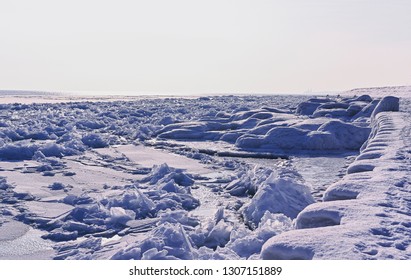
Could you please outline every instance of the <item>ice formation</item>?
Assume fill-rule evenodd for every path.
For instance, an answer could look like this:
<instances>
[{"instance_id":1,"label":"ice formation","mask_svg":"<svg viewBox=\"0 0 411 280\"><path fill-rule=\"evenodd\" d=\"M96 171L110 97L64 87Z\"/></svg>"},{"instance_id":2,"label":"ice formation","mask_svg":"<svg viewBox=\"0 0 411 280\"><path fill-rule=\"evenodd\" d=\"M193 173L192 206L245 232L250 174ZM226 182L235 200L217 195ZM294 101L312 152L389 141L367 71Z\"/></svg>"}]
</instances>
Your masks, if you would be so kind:
<instances>
[{"instance_id":1,"label":"ice formation","mask_svg":"<svg viewBox=\"0 0 411 280\"><path fill-rule=\"evenodd\" d=\"M409 134L409 113L400 112L396 113L391 111L398 111L398 99L389 97L380 101L373 114L372 132L356 160L350 165L344 178L329 187L324 195L324 202L312 204L300 212L296 220L296 230L273 237L264 244L261 254L262 259L410 259L410 253L409 245L411 236L410 227L409 180L410 172L409 151L410 147Z\"/></svg>"},{"instance_id":2,"label":"ice formation","mask_svg":"<svg viewBox=\"0 0 411 280\"><path fill-rule=\"evenodd\" d=\"M187 99L173 98L99 102L73 102L50 104L2 104L0 124L0 226L11 225L27 226L40 232L34 254L28 256L21 252L20 258L89 259L325 259L410 259L410 183L410 100L391 96L374 98L361 91L361 95L346 97L258 96L218 96ZM334 173L335 181L323 191L322 202L313 196L314 190L309 182L325 180L314 174L308 181L295 165L302 162L301 157L338 155L346 163L345 154L356 155L340 179ZM0 258L12 257L0 254Z\"/></svg>"}]
</instances>

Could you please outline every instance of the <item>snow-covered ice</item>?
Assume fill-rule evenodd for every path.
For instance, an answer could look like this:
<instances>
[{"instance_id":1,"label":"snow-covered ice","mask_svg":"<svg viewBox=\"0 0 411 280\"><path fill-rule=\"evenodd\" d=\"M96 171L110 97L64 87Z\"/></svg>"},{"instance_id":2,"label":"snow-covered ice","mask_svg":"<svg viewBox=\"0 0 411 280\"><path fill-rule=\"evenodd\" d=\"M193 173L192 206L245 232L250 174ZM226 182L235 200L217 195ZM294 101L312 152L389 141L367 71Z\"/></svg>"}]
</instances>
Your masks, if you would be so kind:
<instances>
[{"instance_id":1,"label":"snow-covered ice","mask_svg":"<svg viewBox=\"0 0 411 280\"><path fill-rule=\"evenodd\" d=\"M295 222L296 230L272 238L264 244L261 255L263 259L409 259L411 255L410 242L411 238L410 170L410 115L402 112L381 112L376 115L372 125L373 132L357 158L349 167L343 179L331 185L324 194L324 202L312 204L300 212Z\"/></svg>"},{"instance_id":2,"label":"snow-covered ice","mask_svg":"<svg viewBox=\"0 0 411 280\"><path fill-rule=\"evenodd\" d=\"M411 102L403 95L384 97L387 89L352 90L338 96L234 96L139 98L65 98L62 94L23 93L16 102L8 102L19 93L11 92L0 99L0 259L296 259L409 259L411 255L410 153L411 149L410 126Z\"/></svg>"}]
</instances>

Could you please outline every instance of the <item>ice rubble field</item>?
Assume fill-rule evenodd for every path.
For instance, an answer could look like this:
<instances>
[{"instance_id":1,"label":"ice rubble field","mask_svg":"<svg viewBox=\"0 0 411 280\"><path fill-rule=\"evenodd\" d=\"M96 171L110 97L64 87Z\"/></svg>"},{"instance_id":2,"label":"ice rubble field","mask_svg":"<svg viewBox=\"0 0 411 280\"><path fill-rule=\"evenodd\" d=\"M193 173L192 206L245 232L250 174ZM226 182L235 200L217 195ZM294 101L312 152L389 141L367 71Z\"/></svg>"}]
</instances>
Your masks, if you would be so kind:
<instances>
[{"instance_id":1,"label":"ice rubble field","mask_svg":"<svg viewBox=\"0 0 411 280\"><path fill-rule=\"evenodd\" d=\"M218 96L195 98L176 98L92 101L24 104L20 103L0 104L0 259L411 259L411 209L410 162L411 154L410 99L384 96L380 88L345 97L259 96ZM324 160L323 168L309 165ZM366 94L377 93L377 99ZM324 168L328 173L318 174Z\"/></svg>"}]
</instances>

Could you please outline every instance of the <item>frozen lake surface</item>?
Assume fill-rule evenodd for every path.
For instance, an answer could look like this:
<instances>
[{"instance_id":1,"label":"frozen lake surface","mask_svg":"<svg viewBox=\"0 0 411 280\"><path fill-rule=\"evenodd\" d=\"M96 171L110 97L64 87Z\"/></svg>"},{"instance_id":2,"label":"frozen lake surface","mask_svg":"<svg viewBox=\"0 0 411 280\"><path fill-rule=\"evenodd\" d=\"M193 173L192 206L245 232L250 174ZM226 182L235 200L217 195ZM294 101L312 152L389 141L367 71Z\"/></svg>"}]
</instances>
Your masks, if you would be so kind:
<instances>
[{"instance_id":1,"label":"frozen lake surface","mask_svg":"<svg viewBox=\"0 0 411 280\"><path fill-rule=\"evenodd\" d=\"M356 206L340 207L341 201L363 197L360 190L352 197L354 183L364 186L372 185L373 170L378 168L373 159L384 158L384 172L378 177L383 186L400 185L408 196L408 183L392 182L393 178L408 178L409 162L399 171L396 161L409 159L406 148L410 144L408 127L404 121L410 114L409 100L401 98L401 113L396 98L381 99L383 93L369 91L362 95L335 97L279 96L233 96L138 98L116 96L108 97L69 97L59 94L25 93L17 98L15 92L3 96L0 100L0 259L177 259L344 258L343 250L358 250L345 258L410 258L410 249L408 245L410 206L405 199L394 219L380 218L391 201L379 207L379 211L364 205L388 190L382 187L370 196L361 209ZM340 233L361 234L356 240L339 235L332 245L341 246L340 250L326 248L313 239L331 235L327 229L332 227ZM369 226L358 224L355 215L350 214L342 208L366 213L364 220ZM311 239L298 237L309 228ZM397 215L405 215L400 228L394 225L400 219ZM374 214L379 214L380 220L373 219Z\"/></svg>"}]
</instances>

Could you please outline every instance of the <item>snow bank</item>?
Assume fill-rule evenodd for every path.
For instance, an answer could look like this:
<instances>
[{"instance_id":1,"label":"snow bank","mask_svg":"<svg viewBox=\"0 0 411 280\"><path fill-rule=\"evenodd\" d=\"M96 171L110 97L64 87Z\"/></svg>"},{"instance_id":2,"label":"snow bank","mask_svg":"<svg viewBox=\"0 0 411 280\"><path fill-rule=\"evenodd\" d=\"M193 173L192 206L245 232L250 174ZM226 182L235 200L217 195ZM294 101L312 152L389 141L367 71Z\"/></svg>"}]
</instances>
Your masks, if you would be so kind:
<instances>
[{"instance_id":1,"label":"snow bank","mask_svg":"<svg viewBox=\"0 0 411 280\"><path fill-rule=\"evenodd\" d=\"M330 186L324 194L324 202L311 204L298 214L295 223L297 230L289 231L271 238L262 247L261 255L262 259L409 259L409 253L407 249L411 235L409 228L411 224L409 199L411 172L408 155L411 143L409 141L410 121L410 115L406 113L379 111L383 110L397 110L397 100L389 98L382 100L375 110L374 119L372 123L373 131L356 160L352 163L343 179ZM371 168L361 168L367 165Z\"/></svg>"}]
</instances>

